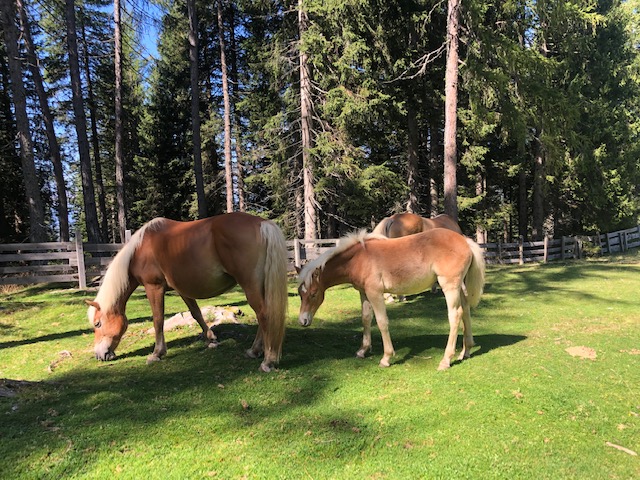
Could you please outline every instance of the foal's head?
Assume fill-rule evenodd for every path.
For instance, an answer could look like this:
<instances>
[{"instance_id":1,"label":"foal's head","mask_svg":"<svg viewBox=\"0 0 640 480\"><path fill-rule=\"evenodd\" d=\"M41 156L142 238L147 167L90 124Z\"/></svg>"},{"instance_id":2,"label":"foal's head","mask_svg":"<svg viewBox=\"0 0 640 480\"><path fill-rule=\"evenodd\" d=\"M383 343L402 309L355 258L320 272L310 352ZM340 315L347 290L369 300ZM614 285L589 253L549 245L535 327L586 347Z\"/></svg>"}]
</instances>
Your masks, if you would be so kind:
<instances>
[{"instance_id":1,"label":"foal's head","mask_svg":"<svg viewBox=\"0 0 640 480\"><path fill-rule=\"evenodd\" d=\"M115 350L128 327L128 323L126 315L122 313L115 313L111 311L104 311L96 301L86 301L89 306L88 313L89 320L94 329L94 350L96 359L104 361L116 359Z\"/></svg>"},{"instance_id":2,"label":"foal's head","mask_svg":"<svg viewBox=\"0 0 640 480\"><path fill-rule=\"evenodd\" d=\"M298 288L298 292L301 299L301 305L299 317L299 323L304 327L311 325L313 317L316 312L324 300L325 289L321 288L319 280L320 274L320 268L317 268L301 282Z\"/></svg>"}]
</instances>

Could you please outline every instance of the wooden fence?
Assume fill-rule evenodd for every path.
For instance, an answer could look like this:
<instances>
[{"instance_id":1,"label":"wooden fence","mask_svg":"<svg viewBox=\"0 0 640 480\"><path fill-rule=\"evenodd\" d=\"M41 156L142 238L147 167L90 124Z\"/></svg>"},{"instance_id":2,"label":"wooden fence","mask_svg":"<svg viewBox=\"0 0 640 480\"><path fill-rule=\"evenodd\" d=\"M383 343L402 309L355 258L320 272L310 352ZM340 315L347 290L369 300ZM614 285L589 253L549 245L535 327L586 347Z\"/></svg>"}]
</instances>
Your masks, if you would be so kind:
<instances>
[{"instance_id":1,"label":"wooden fence","mask_svg":"<svg viewBox=\"0 0 640 480\"><path fill-rule=\"evenodd\" d=\"M77 240L70 242L0 244L0 284L74 283L83 289L90 285L97 285L104 274L108 265L115 254L122 248L122 244L88 244ZM565 237L534 242L492 243L481 244L484 250L487 263L494 264L518 264L582 258L586 255L620 253L640 246L640 226L630 229L587 237ZM289 271L293 271L295 266L301 266L336 245L337 239L298 240L287 241L289 264Z\"/></svg>"}]
</instances>

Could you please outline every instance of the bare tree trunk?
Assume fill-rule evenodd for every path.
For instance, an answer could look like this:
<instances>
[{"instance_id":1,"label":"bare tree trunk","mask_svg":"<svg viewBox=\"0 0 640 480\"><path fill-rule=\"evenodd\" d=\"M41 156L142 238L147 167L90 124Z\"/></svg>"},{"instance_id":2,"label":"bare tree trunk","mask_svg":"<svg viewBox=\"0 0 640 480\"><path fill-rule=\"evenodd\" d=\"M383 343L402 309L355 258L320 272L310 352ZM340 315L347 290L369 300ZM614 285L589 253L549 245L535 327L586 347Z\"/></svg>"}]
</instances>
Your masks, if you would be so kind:
<instances>
[{"instance_id":1,"label":"bare tree trunk","mask_svg":"<svg viewBox=\"0 0 640 480\"><path fill-rule=\"evenodd\" d=\"M194 172L196 187L196 193L199 219L207 216L207 209L204 186L202 163L200 122L199 93L200 92L198 79L199 75L198 70L198 26L195 0L187 0L187 6L189 21L189 46L190 68L191 104L192 128L193 153L194 161Z\"/></svg>"},{"instance_id":2,"label":"bare tree trunk","mask_svg":"<svg viewBox=\"0 0 640 480\"><path fill-rule=\"evenodd\" d=\"M457 134L457 95L458 73L458 40L459 20L460 0L448 0L447 40L448 44L445 80L445 120L444 143L445 147L444 158L444 211L457 221L458 217L457 198L457 178L456 174L457 158L456 138Z\"/></svg>"},{"instance_id":3,"label":"bare tree trunk","mask_svg":"<svg viewBox=\"0 0 640 480\"><path fill-rule=\"evenodd\" d=\"M234 212L233 177L231 143L231 123L230 104L226 55L226 48L224 34L224 25L222 11L221 0L218 0L217 8L219 41L220 45L220 54L222 81L223 98L224 108L224 144L225 166L225 174L227 202L227 212Z\"/></svg>"},{"instance_id":4,"label":"bare tree trunk","mask_svg":"<svg viewBox=\"0 0 640 480\"><path fill-rule=\"evenodd\" d=\"M544 196L545 180L544 151L540 136L541 132L537 130L534 142L534 174L533 197L533 217L532 234L533 240L542 240L544 235L543 227L544 225Z\"/></svg>"},{"instance_id":5,"label":"bare tree trunk","mask_svg":"<svg viewBox=\"0 0 640 480\"><path fill-rule=\"evenodd\" d=\"M242 212L246 211L246 207L244 181L244 170L242 146L242 130L240 114L237 107L239 100L239 87L237 57L237 46L235 38L235 12L230 8L230 39L231 81L234 119L235 141L237 190L238 200L238 210Z\"/></svg>"},{"instance_id":6,"label":"bare tree trunk","mask_svg":"<svg viewBox=\"0 0 640 480\"><path fill-rule=\"evenodd\" d=\"M300 70L301 123L303 183L304 209L305 239L313 239L317 237L317 215L315 194L314 190L313 161L310 150L312 146L312 140L311 136L312 126L311 87L310 75L307 55L302 48L302 37L307 28L308 17L303 7L303 0L298 0L298 22L300 41L300 50L299 54Z\"/></svg>"},{"instance_id":7,"label":"bare tree trunk","mask_svg":"<svg viewBox=\"0 0 640 480\"><path fill-rule=\"evenodd\" d=\"M30 241L35 242L41 242L46 240L46 231L44 223L44 206L41 195L34 159L33 146L26 104L26 95L22 75L22 67L19 55L15 5L13 0L1 0L0 6L2 27L10 71L11 87L15 112L17 134L20 147L20 154L25 185L26 200L29 206L30 224Z\"/></svg>"},{"instance_id":8,"label":"bare tree trunk","mask_svg":"<svg viewBox=\"0 0 640 480\"><path fill-rule=\"evenodd\" d=\"M525 161L523 159L523 165L521 165L518 177L518 190L519 194L518 199L518 232L526 241L528 238L528 216L527 199L528 195L527 193Z\"/></svg>"},{"instance_id":9,"label":"bare tree trunk","mask_svg":"<svg viewBox=\"0 0 640 480\"><path fill-rule=\"evenodd\" d=\"M481 244L486 242L487 234L486 230L484 226L485 216L485 200L484 198L479 202L479 206L481 213L481 219L482 221L476 224L476 242ZM476 196L481 196L485 195L486 191L486 177L481 173L483 172L479 170L477 173L476 182Z\"/></svg>"},{"instance_id":10,"label":"bare tree trunk","mask_svg":"<svg viewBox=\"0 0 640 480\"><path fill-rule=\"evenodd\" d=\"M420 213L419 197L418 190L418 153L419 135L417 123L415 104L412 98L409 98L407 105L408 137L407 168L407 182L409 190L409 198L406 207L407 212L414 213Z\"/></svg>"},{"instance_id":11,"label":"bare tree trunk","mask_svg":"<svg viewBox=\"0 0 640 480\"><path fill-rule=\"evenodd\" d=\"M84 22L81 23L81 34L82 44L84 48L84 65L87 84L87 105L89 113L89 119L91 134L91 144L95 168L95 184L97 192L98 204L97 206L99 214L101 233L103 239L109 239L109 234L108 219L106 203L106 194L104 184L104 178L102 174L101 152L96 109L96 105L90 68L89 57L88 43L86 39L86 31Z\"/></svg>"},{"instance_id":12,"label":"bare tree trunk","mask_svg":"<svg viewBox=\"0 0 640 480\"><path fill-rule=\"evenodd\" d=\"M115 56L114 60L115 76L115 120L114 124L115 132L115 169L116 191L117 217L118 229L119 237L121 242L125 242L125 233L127 228L124 187L124 165L123 142L123 115L122 92L122 74L123 70L122 61L122 37L121 14L121 4L120 0L114 0L114 46Z\"/></svg>"},{"instance_id":13,"label":"bare tree trunk","mask_svg":"<svg viewBox=\"0 0 640 480\"><path fill-rule=\"evenodd\" d=\"M22 26L23 36L28 58L28 65L31 72L43 117L55 179L58 199L58 216L60 240L64 242L68 242L70 237L69 228L67 194L62 162L59 145L55 132L54 125L54 118L48 103L48 95L44 87L39 61L32 38L31 31L31 26L27 16L25 5L22 0L17 0L17 4L19 11Z\"/></svg>"},{"instance_id":14,"label":"bare tree trunk","mask_svg":"<svg viewBox=\"0 0 640 480\"><path fill-rule=\"evenodd\" d=\"M432 218L438 214L439 204L439 199L438 184L435 176L437 171L439 171L439 160L438 162L439 154L438 129L431 125L429 135L429 144L430 146L429 153L429 214Z\"/></svg>"},{"instance_id":15,"label":"bare tree trunk","mask_svg":"<svg viewBox=\"0 0 640 480\"><path fill-rule=\"evenodd\" d=\"M94 187L91 169L91 162L86 128L87 124L84 108L78 53L74 0L65 0L66 25L67 29L67 42L72 92L72 99L79 154L85 216L88 238L89 242L100 243L102 239L98 225Z\"/></svg>"}]
</instances>

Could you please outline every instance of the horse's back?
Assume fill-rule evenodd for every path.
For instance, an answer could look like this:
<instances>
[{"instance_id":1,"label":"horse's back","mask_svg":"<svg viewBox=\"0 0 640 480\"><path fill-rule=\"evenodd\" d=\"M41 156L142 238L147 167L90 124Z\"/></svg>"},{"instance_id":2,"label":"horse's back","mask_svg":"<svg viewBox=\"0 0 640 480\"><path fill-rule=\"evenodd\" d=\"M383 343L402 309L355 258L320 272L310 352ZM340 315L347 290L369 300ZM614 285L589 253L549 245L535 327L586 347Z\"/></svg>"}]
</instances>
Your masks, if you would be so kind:
<instances>
[{"instance_id":1,"label":"horse's back","mask_svg":"<svg viewBox=\"0 0 640 480\"><path fill-rule=\"evenodd\" d=\"M241 276L254 273L256 264L264 259L265 249L260 236L260 226L265 220L248 214L238 212L185 222L165 219L146 232L145 237L136 253L135 274L141 278L141 283L163 282L183 295L193 298L208 298L224 292L240 281Z\"/></svg>"},{"instance_id":2,"label":"horse's back","mask_svg":"<svg viewBox=\"0 0 640 480\"><path fill-rule=\"evenodd\" d=\"M419 233L423 231L423 226L422 217L412 213L399 213L401 214L396 214L390 217L390 222L387 231L387 236L390 238L396 238Z\"/></svg>"},{"instance_id":3,"label":"horse's back","mask_svg":"<svg viewBox=\"0 0 640 480\"><path fill-rule=\"evenodd\" d=\"M457 222L450 216L446 214L441 214L429 219L424 218L425 224L429 224L429 228L443 228L451 230L462 235L462 231Z\"/></svg>"}]
</instances>

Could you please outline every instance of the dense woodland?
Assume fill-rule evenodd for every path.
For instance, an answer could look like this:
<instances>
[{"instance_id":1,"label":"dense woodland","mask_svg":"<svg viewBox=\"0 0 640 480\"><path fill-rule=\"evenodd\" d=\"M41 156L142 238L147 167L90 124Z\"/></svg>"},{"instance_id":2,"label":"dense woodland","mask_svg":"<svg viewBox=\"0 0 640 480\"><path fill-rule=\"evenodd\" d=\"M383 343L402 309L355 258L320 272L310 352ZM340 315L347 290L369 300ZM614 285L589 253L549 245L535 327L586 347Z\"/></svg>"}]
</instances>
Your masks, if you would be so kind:
<instances>
[{"instance_id":1,"label":"dense woodland","mask_svg":"<svg viewBox=\"0 0 640 480\"><path fill-rule=\"evenodd\" d=\"M335 237L357 228L368 227L391 213L408 210L427 216L446 211L457 215L465 232L483 242L613 230L637 224L640 210L640 15L637 1L406 0L398 1L346 0L160 0L156 3L131 0L0 0L0 243L67 239L78 228L88 241L119 241L124 229L136 229L156 215L185 220L232 211L245 211L276 220L289 238ZM454 142L445 142L445 99L454 99ZM454 171L453 207L445 203L446 166ZM448 60L458 75L445 83ZM450 57L454 39L458 58ZM444 85L455 87L454 98Z\"/></svg>"}]
</instances>

